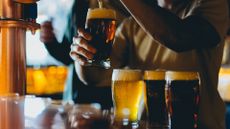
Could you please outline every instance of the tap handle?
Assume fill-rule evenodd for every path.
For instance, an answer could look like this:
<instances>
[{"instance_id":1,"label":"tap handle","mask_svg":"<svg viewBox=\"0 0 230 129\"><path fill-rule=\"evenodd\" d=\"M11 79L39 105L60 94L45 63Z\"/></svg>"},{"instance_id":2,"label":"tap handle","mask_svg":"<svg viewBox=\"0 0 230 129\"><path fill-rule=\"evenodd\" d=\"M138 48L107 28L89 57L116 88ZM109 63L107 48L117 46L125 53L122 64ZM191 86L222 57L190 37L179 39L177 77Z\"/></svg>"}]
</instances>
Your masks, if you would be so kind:
<instances>
[{"instance_id":1,"label":"tap handle","mask_svg":"<svg viewBox=\"0 0 230 129\"><path fill-rule=\"evenodd\" d=\"M31 4L23 4L23 14L22 12L23 16L23 19L26 21L30 22L34 22L35 23L36 22L37 14L37 3L33 3Z\"/></svg>"}]
</instances>

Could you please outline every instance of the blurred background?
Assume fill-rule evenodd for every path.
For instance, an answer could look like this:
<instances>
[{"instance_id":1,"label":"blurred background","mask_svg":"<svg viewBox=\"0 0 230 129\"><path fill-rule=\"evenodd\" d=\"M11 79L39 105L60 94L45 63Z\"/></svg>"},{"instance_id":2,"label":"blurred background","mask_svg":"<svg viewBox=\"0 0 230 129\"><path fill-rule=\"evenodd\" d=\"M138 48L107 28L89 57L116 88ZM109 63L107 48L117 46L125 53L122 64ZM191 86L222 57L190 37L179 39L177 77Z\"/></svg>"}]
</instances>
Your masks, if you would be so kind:
<instances>
[{"instance_id":1,"label":"blurred background","mask_svg":"<svg viewBox=\"0 0 230 129\"><path fill-rule=\"evenodd\" d=\"M27 32L26 41L26 45L27 67L27 94L35 94L39 96L49 96L56 99L62 99L62 93L64 89L66 82L68 72L68 68L63 64L51 56L44 45L39 39L40 34L38 29L36 34L32 36L31 32ZM37 23L41 23L45 21L51 21L55 31L55 36L60 43L63 37L65 29L67 25L67 17L70 12L72 5L74 0L42 0L38 2L38 14Z\"/></svg>"}]
</instances>

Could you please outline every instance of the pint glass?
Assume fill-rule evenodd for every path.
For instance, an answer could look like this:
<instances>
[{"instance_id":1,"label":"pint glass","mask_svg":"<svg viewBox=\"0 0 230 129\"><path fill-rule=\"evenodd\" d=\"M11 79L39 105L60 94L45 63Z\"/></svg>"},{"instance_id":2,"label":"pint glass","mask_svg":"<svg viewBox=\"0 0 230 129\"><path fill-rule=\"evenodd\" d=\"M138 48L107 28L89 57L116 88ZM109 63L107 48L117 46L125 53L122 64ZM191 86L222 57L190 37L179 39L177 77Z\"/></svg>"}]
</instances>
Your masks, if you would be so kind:
<instances>
[{"instance_id":1,"label":"pint glass","mask_svg":"<svg viewBox=\"0 0 230 129\"><path fill-rule=\"evenodd\" d=\"M116 14L114 10L102 8L97 8L93 9L89 9L87 14L86 25L85 23L85 28L92 36L93 37L91 41L90 42L91 45L97 49L97 53L96 54L93 58L92 60L88 60L89 65L98 66L106 68L109 68L110 66L110 55L114 38L116 29L115 21L116 17Z\"/></svg>"},{"instance_id":2,"label":"pint glass","mask_svg":"<svg viewBox=\"0 0 230 129\"><path fill-rule=\"evenodd\" d=\"M25 128L24 121L25 123L24 114L24 97L20 97L17 93L11 93L9 94L0 94L0 129L23 129Z\"/></svg>"},{"instance_id":3,"label":"pint glass","mask_svg":"<svg viewBox=\"0 0 230 129\"><path fill-rule=\"evenodd\" d=\"M103 115L101 109L100 111L100 106L99 106L96 104L77 104L73 106L68 113L67 122L67 129L109 129L110 123L109 118L107 118Z\"/></svg>"},{"instance_id":4,"label":"pint glass","mask_svg":"<svg viewBox=\"0 0 230 129\"><path fill-rule=\"evenodd\" d=\"M138 121L141 116L142 111L144 107L144 95L145 85L143 80L142 79L142 72L138 70L127 70L115 69L114 71L113 69L112 80L112 93L114 108L115 121L123 122L123 124L127 124L125 125L131 124L135 126L138 122Z\"/></svg>"},{"instance_id":5,"label":"pint glass","mask_svg":"<svg viewBox=\"0 0 230 129\"><path fill-rule=\"evenodd\" d=\"M166 73L167 82L169 99L168 105L170 109L171 121L171 129L196 129L197 127L197 117L199 101L199 74L196 72L176 72L170 71Z\"/></svg>"},{"instance_id":6,"label":"pint glass","mask_svg":"<svg viewBox=\"0 0 230 129\"><path fill-rule=\"evenodd\" d=\"M154 128L161 128L161 129L170 127L169 126L168 117L168 112L166 107L165 88L166 83L165 76L165 71L145 71L144 74L144 80L146 84L146 90L147 106L148 118L148 122L147 126L149 129Z\"/></svg>"}]
</instances>

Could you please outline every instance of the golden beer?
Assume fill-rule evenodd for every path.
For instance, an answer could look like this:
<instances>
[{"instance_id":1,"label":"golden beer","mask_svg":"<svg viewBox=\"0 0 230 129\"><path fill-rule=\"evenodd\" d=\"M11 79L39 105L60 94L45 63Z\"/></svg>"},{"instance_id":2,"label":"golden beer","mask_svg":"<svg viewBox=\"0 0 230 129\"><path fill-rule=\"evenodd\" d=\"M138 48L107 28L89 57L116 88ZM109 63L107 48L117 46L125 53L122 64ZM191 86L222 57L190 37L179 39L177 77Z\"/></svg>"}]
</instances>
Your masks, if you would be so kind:
<instances>
[{"instance_id":1,"label":"golden beer","mask_svg":"<svg viewBox=\"0 0 230 129\"><path fill-rule=\"evenodd\" d=\"M9 93L4 94L0 94L0 129L23 129L25 128L24 121L24 101L25 101L24 97L20 97L19 94L15 93Z\"/></svg>"},{"instance_id":2,"label":"golden beer","mask_svg":"<svg viewBox=\"0 0 230 129\"><path fill-rule=\"evenodd\" d=\"M97 66L101 66L105 68L111 67L110 66L110 59L109 59L112 48L113 41L115 36L116 27L115 22L116 17L116 13L115 11L111 9L100 8L97 8L93 9L89 9L87 15L86 23L85 28L92 36L92 40L89 43L97 49L97 52L92 60L88 60L88 62L92 65Z\"/></svg>"},{"instance_id":3,"label":"golden beer","mask_svg":"<svg viewBox=\"0 0 230 129\"><path fill-rule=\"evenodd\" d=\"M145 85L142 79L142 75L141 71L137 70L121 70L115 69L114 71L113 69L112 82L112 91L113 101L115 112L115 120L120 121L122 121L137 122L140 117L142 111L144 106L144 95Z\"/></svg>"}]
</instances>

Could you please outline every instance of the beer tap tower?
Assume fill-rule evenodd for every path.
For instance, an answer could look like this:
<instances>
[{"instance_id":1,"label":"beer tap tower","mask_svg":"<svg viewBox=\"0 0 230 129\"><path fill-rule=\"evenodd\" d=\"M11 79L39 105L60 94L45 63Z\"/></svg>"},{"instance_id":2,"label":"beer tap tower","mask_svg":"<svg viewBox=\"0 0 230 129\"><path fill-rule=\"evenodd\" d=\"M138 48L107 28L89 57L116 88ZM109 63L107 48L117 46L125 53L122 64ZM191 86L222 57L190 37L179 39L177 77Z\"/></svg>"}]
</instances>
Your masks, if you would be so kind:
<instances>
[{"instance_id":1,"label":"beer tap tower","mask_svg":"<svg viewBox=\"0 0 230 129\"><path fill-rule=\"evenodd\" d=\"M24 95L26 90L26 43L25 45L26 39L26 31L29 30L33 33L40 27L36 22L37 12L37 6L36 2L39 0L0 0L0 95L2 94L15 93L19 93L19 95Z\"/></svg>"}]
</instances>

